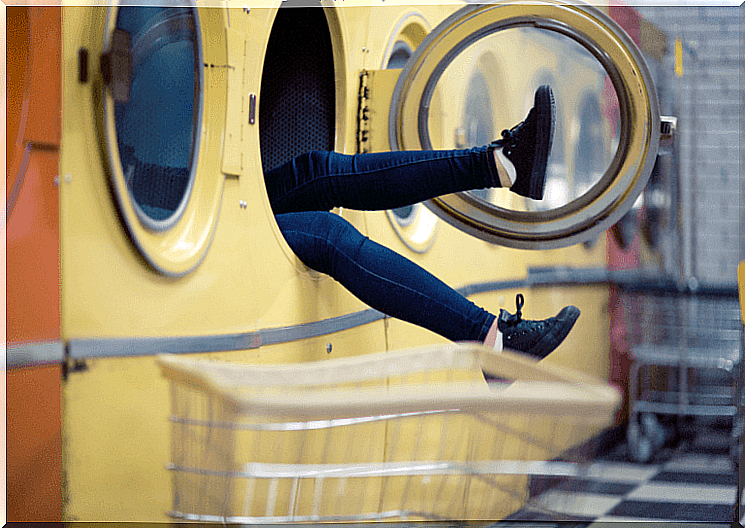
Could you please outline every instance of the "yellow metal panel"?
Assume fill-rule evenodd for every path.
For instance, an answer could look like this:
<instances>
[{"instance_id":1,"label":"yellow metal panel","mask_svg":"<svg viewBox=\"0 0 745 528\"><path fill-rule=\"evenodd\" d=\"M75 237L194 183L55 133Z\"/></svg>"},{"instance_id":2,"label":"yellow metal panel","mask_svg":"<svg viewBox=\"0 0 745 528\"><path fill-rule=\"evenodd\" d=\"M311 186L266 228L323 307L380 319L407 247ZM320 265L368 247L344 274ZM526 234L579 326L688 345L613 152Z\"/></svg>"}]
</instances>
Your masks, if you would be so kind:
<instances>
[{"instance_id":1,"label":"yellow metal panel","mask_svg":"<svg viewBox=\"0 0 745 528\"><path fill-rule=\"evenodd\" d=\"M266 311L275 312L274 306L281 290L301 287L291 285L292 281L316 283L315 279L290 251L277 227L266 195L259 153L258 126L246 126L244 178L224 181L218 220L204 260L195 271L179 279L164 277L145 264L123 226L107 184L107 175L95 115L100 84L94 72L94 82L79 84L76 78L77 52L80 46L88 47L91 57L99 56L102 45L102 34L87 28L104 26L105 9L100 7L71 7L64 10L64 106L61 160L61 243L62 331L64 339L205 335L251 331ZM270 10L252 10L249 54L266 45L271 18ZM198 180L225 177L218 169L222 164L220 144L202 151ZM226 68L206 68L208 97L225 97L227 77ZM276 307L276 314L269 317L273 325L288 325L308 321L294 319L294 308ZM246 70L246 91L259 93L260 63ZM218 120L207 119L204 124L206 134L222 135L223 109ZM202 22L216 19L221 10L201 9ZM351 212L343 214L364 231L364 217ZM210 49L208 60L220 60L219 46L215 42ZM341 309L355 311L361 303L348 303ZM209 33L204 40L215 37Z\"/></svg>"},{"instance_id":2,"label":"yellow metal panel","mask_svg":"<svg viewBox=\"0 0 745 528\"><path fill-rule=\"evenodd\" d=\"M273 364L307 362L361 355L386 351L384 320L374 322L324 336L311 337L296 341L271 345L266 345L256 349L242 351L202 354L202 358L206 357L217 360L253 364ZM327 352L330 344L331 352Z\"/></svg>"},{"instance_id":3,"label":"yellow metal panel","mask_svg":"<svg viewBox=\"0 0 745 528\"><path fill-rule=\"evenodd\" d=\"M390 56L391 47L396 40L405 40L413 49L422 37L420 31L428 32L448 16L466 3L454 1L439 2L428 2L426 6L408 2L389 5L387 1L381 1L377 6L370 9L372 23L371 23L366 44L368 51L363 67L370 70L381 69L385 67L384 63Z\"/></svg>"},{"instance_id":4,"label":"yellow metal panel","mask_svg":"<svg viewBox=\"0 0 745 528\"><path fill-rule=\"evenodd\" d=\"M248 95L244 85L244 73L246 44L244 35L232 29L226 29L228 53L229 57L227 90L226 127L224 139L222 170L225 174L240 175L243 169L243 140L244 128L247 124L246 108Z\"/></svg>"},{"instance_id":5,"label":"yellow metal panel","mask_svg":"<svg viewBox=\"0 0 745 528\"><path fill-rule=\"evenodd\" d=\"M206 64L220 65L224 65L228 63L228 53L227 46L221 34L217 32L203 31L203 58ZM228 26L228 13L226 9L214 8L203 8L199 9L200 20L202 27L224 27ZM203 2L200 0L197 5L216 6L219 2L209 1Z\"/></svg>"},{"instance_id":6,"label":"yellow metal panel","mask_svg":"<svg viewBox=\"0 0 745 528\"><path fill-rule=\"evenodd\" d=\"M163 522L167 520L165 513L170 507L170 477L166 468L169 454L168 429L169 401L168 389L152 357L96 360L88 360L86 372L72 373L64 385L64 439L66 454L65 470L67 489L65 520L96 521L134 521Z\"/></svg>"},{"instance_id":7,"label":"yellow metal panel","mask_svg":"<svg viewBox=\"0 0 745 528\"><path fill-rule=\"evenodd\" d=\"M60 188L61 226L62 332L65 338L176 334L180 325L183 333L198 332L200 321L206 322L209 333L210 317L197 317L199 303L185 301L193 299L195 282L203 282L196 290L204 290L204 296L208 297L203 276L192 275L180 282L165 278L145 265L128 236L117 213L116 205L107 185L107 175L95 117L101 85L95 68L92 81L86 84L78 83L76 77L77 50L81 45L88 48L92 58L101 53L102 35L87 28L104 26L105 8L72 7L64 10L63 38L65 69L63 84L63 135L60 165L62 175ZM224 72L213 71L206 81L207 91L214 85L225 84L220 79ZM204 178L222 178L221 174L206 176L203 170L197 177L197 188ZM206 154L199 165L209 164L209 149ZM222 126L207 120L204 127ZM186 313L176 314L182 307Z\"/></svg>"},{"instance_id":8,"label":"yellow metal panel","mask_svg":"<svg viewBox=\"0 0 745 528\"><path fill-rule=\"evenodd\" d=\"M171 508L172 493L170 476L165 466L170 462L169 393L167 381L163 379L153 357L87 360L87 370L71 373L64 387L66 466L68 493L66 520L97 521L160 522L167 520L165 512ZM200 358L249 363L292 363L302 361L312 361L385 351L383 322L379 321L339 333L245 351L201 354ZM243 449L251 439L243 437L237 448ZM266 444L268 450L276 446ZM331 353L326 352L330 342ZM382 450L382 442L377 449Z\"/></svg>"}]
</instances>

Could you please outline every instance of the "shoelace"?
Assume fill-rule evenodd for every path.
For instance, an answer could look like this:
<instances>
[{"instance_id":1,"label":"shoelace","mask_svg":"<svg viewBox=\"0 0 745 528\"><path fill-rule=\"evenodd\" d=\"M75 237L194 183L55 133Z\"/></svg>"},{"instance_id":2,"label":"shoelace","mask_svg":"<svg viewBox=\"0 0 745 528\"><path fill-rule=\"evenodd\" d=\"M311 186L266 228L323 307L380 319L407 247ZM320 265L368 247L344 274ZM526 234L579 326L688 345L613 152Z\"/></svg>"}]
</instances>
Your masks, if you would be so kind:
<instances>
[{"instance_id":1,"label":"shoelace","mask_svg":"<svg viewBox=\"0 0 745 528\"><path fill-rule=\"evenodd\" d=\"M529 120L533 110L531 109L527 118L510 129L506 129L501 132L502 138L491 143L491 145L495 147L504 147L503 153L507 154L519 139L520 134L520 130Z\"/></svg>"},{"instance_id":2,"label":"shoelace","mask_svg":"<svg viewBox=\"0 0 745 528\"><path fill-rule=\"evenodd\" d=\"M521 317L522 315L521 310L524 305L524 297L522 293L518 293L516 297L516 301L517 309L516 313L513 315L509 315L506 319L506 323L511 326L515 326L522 321Z\"/></svg>"}]
</instances>

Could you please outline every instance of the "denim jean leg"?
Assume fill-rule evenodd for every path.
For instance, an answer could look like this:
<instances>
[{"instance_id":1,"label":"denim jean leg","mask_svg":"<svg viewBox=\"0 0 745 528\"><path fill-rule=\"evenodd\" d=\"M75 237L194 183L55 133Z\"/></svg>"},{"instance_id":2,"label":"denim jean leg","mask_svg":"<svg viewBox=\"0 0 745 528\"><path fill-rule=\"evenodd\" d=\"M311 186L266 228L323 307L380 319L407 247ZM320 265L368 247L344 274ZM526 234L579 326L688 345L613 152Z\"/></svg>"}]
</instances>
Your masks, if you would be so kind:
<instances>
[{"instance_id":1,"label":"denim jean leg","mask_svg":"<svg viewBox=\"0 0 745 528\"><path fill-rule=\"evenodd\" d=\"M302 212L276 215L277 222L286 240L299 259L312 269L329 275L339 282L358 298L373 308L388 315L428 329L452 341L483 341L496 316L480 308L425 270L404 257L365 237L343 218L329 212Z\"/></svg>"},{"instance_id":2,"label":"denim jean leg","mask_svg":"<svg viewBox=\"0 0 745 528\"><path fill-rule=\"evenodd\" d=\"M474 149L430 151L404 151L351 155L322 151L306 153L277 168L270 170L265 177L269 198L275 214L306 211L328 211L337 206L359 210L386 210L409 205L449 193L499 186L499 179L490 147L478 147Z\"/></svg>"}]
</instances>

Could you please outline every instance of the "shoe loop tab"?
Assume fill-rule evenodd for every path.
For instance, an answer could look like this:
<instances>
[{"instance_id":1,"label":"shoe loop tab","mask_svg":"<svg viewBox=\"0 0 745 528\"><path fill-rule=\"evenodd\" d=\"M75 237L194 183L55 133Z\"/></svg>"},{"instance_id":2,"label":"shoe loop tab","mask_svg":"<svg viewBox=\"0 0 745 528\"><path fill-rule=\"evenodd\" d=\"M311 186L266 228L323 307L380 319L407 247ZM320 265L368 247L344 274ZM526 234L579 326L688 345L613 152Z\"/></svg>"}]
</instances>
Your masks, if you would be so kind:
<instances>
[{"instance_id":1,"label":"shoe loop tab","mask_svg":"<svg viewBox=\"0 0 745 528\"><path fill-rule=\"evenodd\" d=\"M517 310L515 316L516 316L518 321L522 320L521 319L521 310L524 305L524 297L522 293L518 293L516 297L516 302Z\"/></svg>"}]
</instances>

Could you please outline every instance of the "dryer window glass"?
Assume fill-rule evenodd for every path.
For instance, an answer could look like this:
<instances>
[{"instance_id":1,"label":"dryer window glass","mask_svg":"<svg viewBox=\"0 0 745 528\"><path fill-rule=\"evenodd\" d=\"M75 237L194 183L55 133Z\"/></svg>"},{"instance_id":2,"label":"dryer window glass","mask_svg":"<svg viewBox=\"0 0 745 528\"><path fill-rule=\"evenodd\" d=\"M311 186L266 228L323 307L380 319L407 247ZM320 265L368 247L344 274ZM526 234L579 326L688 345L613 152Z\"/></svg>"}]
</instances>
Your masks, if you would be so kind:
<instances>
[{"instance_id":1,"label":"dryer window glass","mask_svg":"<svg viewBox=\"0 0 745 528\"><path fill-rule=\"evenodd\" d=\"M488 144L495 139L493 120L494 113L487 79L482 68L478 68L473 73L468 83L465 94L465 106L463 118L464 145L460 148L466 148L472 146L479 146ZM470 193L484 200L488 200L490 193L488 189L475 189Z\"/></svg>"},{"instance_id":2,"label":"dryer window glass","mask_svg":"<svg viewBox=\"0 0 745 528\"><path fill-rule=\"evenodd\" d=\"M139 218L147 227L157 230L167 229L178 220L187 203L193 183L196 164L201 111L200 50L196 12L193 8L125 7L118 8L117 13L113 55L128 56L129 75L126 81L128 88L115 94L115 125L120 160L128 191L135 204Z\"/></svg>"},{"instance_id":3,"label":"dryer window glass","mask_svg":"<svg viewBox=\"0 0 745 528\"><path fill-rule=\"evenodd\" d=\"M613 131L609 112L605 114L597 103L589 111L581 98L591 95L595 101L601 101L605 91L614 90L606 84L607 74L602 64L584 47L573 39L554 31L529 27L517 27L496 32L474 40L446 66L436 86L445 101L452 101L452 107L441 113L429 113L426 124L429 138L434 148L465 148L484 145L500 137L502 130L509 129L524 120L533 104L535 85L532 79L545 78L550 71L557 108L552 151L548 161L549 168L567 164L563 157L564 150L575 150L580 161L581 181L572 182L571 173L553 174L560 177L548 182L544 200L537 205L516 196L498 192L487 194L470 193L508 210L524 212L560 208L586 193L599 182L609 168L618 148L618 130ZM494 60L477 68L477 57L492 55ZM466 112L459 113L455 105L464 99L467 103ZM568 142L572 145L556 145L557 141ZM464 83L471 72L470 82Z\"/></svg>"}]
</instances>

